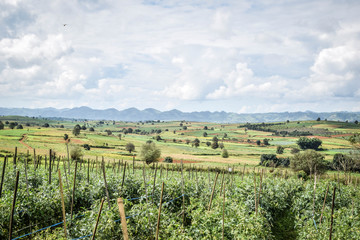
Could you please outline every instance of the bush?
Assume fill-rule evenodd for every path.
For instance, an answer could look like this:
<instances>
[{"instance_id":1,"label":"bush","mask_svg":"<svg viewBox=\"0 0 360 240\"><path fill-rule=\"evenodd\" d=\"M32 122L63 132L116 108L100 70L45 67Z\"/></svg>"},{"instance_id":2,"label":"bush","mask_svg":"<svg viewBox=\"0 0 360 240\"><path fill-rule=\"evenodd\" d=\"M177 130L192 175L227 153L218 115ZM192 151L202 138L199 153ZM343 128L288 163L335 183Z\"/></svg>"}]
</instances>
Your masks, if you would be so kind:
<instances>
[{"instance_id":1,"label":"bush","mask_svg":"<svg viewBox=\"0 0 360 240\"><path fill-rule=\"evenodd\" d=\"M300 152L300 149L296 148L292 148L291 150L291 154L295 154Z\"/></svg>"},{"instance_id":2,"label":"bush","mask_svg":"<svg viewBox=\"0 0 360 240\"><path fill-rule=\"evenodd\" d=\"M297 143L301 149L305 150L308 149L318 150L319 146L323 143L322 142L320 139L316 138L314 138L300 137L297 142Z\"/></svg>"},{"instance_id":3,"label":"bush","mask_svg":"<svg viewBox=\"0 0 360 240\"><path fill-rule=\"evenodd\" d=\"M302 153L298 153L293 156L291 160L291 168L292 168L296 171L303 171L308 175L316 173L317 174L321 174L325 172L328 168L328 163L324 160L324 156L322 154L318 153L314 150L310 149L312 150L306 150L306 151Z\"/></svg>"},{"instance_id":4,"label":"bush","mask_svg":"<svg viewBox=\"0 0 360 240\"><path fill-rule=\"evenodd\" d=\"M173 158L169 156L167 156L166 158L165 156L164 162L169 163L173 163Z\"/></svg>"},{"instance_id":5,"label":"bush","mask_svg":"<svg viewBox=\"0 0 360 240\"><path fill-rule=\"evenodd\" d=\"M161 155L161 150L156 147L155 143L151 142L152 143L147 143L142 146L141 152L141 156L144 161L148 164L158 161Z\"/></svg>"},{"instance_id":6,"label":"bush","mask_svg":"<svg viewBox=\"0 0 360 240\"><path fill-rule=\"evenodd\" d=\"M90 145L86 144L83 145L83 146L85 150L90 150Z\"/></svg>"},{"instance_id":7,"label":"bush","mask_svg":"<svg viewBox=\"0 0 360 240\"><path fill-rule=\"evenodd\" d=\"M80 159L83 155L81 149L78 145L73 145L71 151L70 150L70 155L72 160L80 160Z\"/></svg>"},{"instance_id":8,"label":"bush","mask_svg":"<svg viewBox=\"0 0 360 240\"><path fill-rule=\"evenodd\" d=\"M135 150L135 145L134 144L129 142L129 143L126 144L125 148L128 152L129 150L129 154L130 153Z\"/></svg>"},{"instance_id":9,"label":"bush","mask_svg":"<svg viewBox=\"0 0 360 240\"><path fill-rule=\"evenodd\" d=\"M224 148L222 151L222 157L224 158L228 158L229 156L228 151Z\"/></svg>"},{"instance_id":10,"label":"bush","mask_svg":"<svg viewBox=\"0 0 360 240\"><path fill-rule=\"evenodd\" d=\"M277 148L276 153L279 154L283 154L284 150L284 147L280 146L277 146Z\"/></svg>"},{"instance_id":11,"label":"bush","mask_svg":"<svg viewBox=\"0 0 360 240\"><path fill-rule=\"evenodd\" d=\"M290 159L288 158L276 158L278 157L274 154L262 154L260 158L260 162L259 165L267 167L288 167L290 164Z\"/></svg>"}]
</instances>

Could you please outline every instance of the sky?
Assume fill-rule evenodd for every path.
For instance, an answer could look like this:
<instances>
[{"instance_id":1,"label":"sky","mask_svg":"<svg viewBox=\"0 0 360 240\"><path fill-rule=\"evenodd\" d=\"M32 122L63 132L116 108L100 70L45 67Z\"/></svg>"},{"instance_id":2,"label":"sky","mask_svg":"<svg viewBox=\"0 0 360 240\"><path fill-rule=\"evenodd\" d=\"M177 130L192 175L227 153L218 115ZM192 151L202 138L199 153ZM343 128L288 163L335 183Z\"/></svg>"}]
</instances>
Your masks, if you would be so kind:
<instances>
[{"instance_id":1,"label":"sky","mask_svg":"<svg viewBox=\"0 0 360 240\"><path fill-rule=\"evenodd\" d=\"M162 111L176 109L187 112L198 111L222 111L240 113L314 111L321 112L344 111L360 111L360 0L223 0L142 0L68 0L0 0L0 107L41 108L47 107L64 108L86 106L96 109L114 108L121 110L132 107L140 109L154 108Z\"/></svg>"}]
</instances>

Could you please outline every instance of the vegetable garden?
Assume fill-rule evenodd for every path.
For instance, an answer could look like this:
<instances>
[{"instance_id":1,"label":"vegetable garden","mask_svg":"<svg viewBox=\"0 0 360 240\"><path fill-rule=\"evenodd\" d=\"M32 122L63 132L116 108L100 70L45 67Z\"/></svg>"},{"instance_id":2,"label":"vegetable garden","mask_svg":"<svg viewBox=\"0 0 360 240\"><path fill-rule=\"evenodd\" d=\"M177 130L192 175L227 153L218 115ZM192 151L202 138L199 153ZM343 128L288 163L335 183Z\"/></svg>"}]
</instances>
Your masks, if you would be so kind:
<instances>
[{"instance_id":1,"label":"vegetable garden","mask_svg":"<svg viewBox=\"0 0 360 240\"><path fill-rule=\"evenodd\" d=\"M290 172L265 168L249 168L237 165L222 169L201 168L179 164L146 165L138 162L105 159L72 161L67 158L54 156L51 152L46 156L16 155L3 158L1 162L0 211L0 239L92 239L123 239L124 234L117 199L123 198L129 239L314 239L360 239L360 196L357 178L342 180L338 175L314 177L305 180Z\"/></svg>"}]
</instances>

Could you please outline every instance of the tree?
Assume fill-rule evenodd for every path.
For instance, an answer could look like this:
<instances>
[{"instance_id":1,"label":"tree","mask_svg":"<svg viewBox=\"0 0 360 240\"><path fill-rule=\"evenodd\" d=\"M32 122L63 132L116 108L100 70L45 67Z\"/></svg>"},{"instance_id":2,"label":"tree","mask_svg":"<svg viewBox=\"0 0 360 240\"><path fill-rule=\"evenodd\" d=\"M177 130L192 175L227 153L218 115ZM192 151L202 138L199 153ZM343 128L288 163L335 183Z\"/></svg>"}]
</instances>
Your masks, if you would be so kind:
<instances>
[{"instance_id":1,"label":"tree","mask_svg":"<svg viewBox=\"0 0 360 240\"><path fill-rule=\"evenodd\" d=\"M90 150L90 145L88 144L84 144L83 146L85 150Z\"/></svg>"},{"instance_id":2,"label":"tree","mask_svg":"<svg viewBox=\"0 0 360 240\"><path fill-rule=\"evenodd\" d=\"M325 172L327 170L328 166L327 162L323 159L326 158L321 154L312 149L308 149L302 153L298 153L294 155L291 159L291 168L295 170L296 171L304 171L307 175L311 175L315 173L317 174L321 174Z\"/></svg>"},{"instance_id":3,"label":"tree","mask_svg":"<svg viewBox=\"0 0 360 240\"><path fill-rule=\"evenodd\" d=\"M338 153L334 155L332 164L333 168L337 170L341 170L345 172L351 171L355 171L360 167L358 161L350 156L345 155L340 153Z\"/></svg>"},{"instance_id":4,"label":"tree","mask_svg":"<svg viewBox=\"0 0 360 240\"><path fill-rule=\"evenodd\" d=\"M46 127L46 128L50 126L48 123L46 123L42 126L45 127Z\"/></svg>"},{"instance_id":5,"label":"tree","mask_svg":"<svg viewBox=\"0 0 360 240\"><path fill-rule=\"evenodd\" d=\"M224 158L228 158L229 156L228 151L224 148L222 151L222 157Z\"/></svg>"},{"instance_id":6,"label":"tree","mask_svg":"<svg viewBox=\"0 0 360 240\"><path fill-rule=\"evenodd\" d=\"M220 149L223 149L224 148L224 144L221 142L219 145Z\"/></svg>"},{"instance_id":7,"label":"tree","mask_svg":"<svg viewBox=\"0 0 360 240\"><path fill-rule=\"evenodd\" d=\"M110 130L105 130L105 132L106 132L108 136L112 135L112 131Z\"/></svg>"},{"instance_id":8,"label":"tree","mask_svg":"<svg viewBox=\"0 0 360 240\"><path fill-rule=\"evenodd\" d=\"M65 141L69 139L69 138L68 134L64 134L64 137L63 137Z\"/></svg>"},{"instance_id":9,"label":"tree","mask_svg":"<svg viewBox=\"0 0 360 240\"><path fill-rule=\"evenodd\" d=\"M269 143L269 139L265 138L263 141L264 145L267 145L265 146L270 145Z\"/></svg>"},{"instance_id":10,"label":"tree","mask_svg":"<svg viewBox=\"0 0 360 240\"><path fill-rule=\"evenodd\" d=\"M203 135L203 137L207 137L208 133L207 135L207 132L204 132Z\"/></svg>"},{"instance_id":11,"label":"tree","mask_svg":"<svg viewBox=\"0 0 360 240\"><path fill-rule=\"evenodd\" d=\"M208 127L206 126L205 125L203 129L205 130L208 130Z\"/></svg>"},{"instance_id":12,"label":"tree","mask_svg":"<svg viewBox=\"0 0 360 240\"><path fill-rule=\"evenodd\" d=\"M23 129L23 127L20 123L16 128L17 129Z\"/></svg>"},{"instance_id":13,"label":"tree","mask_svg":"<svg viewBox=\"0 0 360 240\"><path fill-rule=\"evenodd\" d=\"M360 134L358 133L357 133L353 134L353 135L349 137L349 141L354 147L359 149L360 147Z\"/></svg>"},{"instance_id":14,"label":"tree","mask_svg":"<svg viewBox=\"0 0 360 240\"><path fill-rule=\"evenodd\" d=\"M355 120L354 123L357 124L358 124L358 120Z\"/></svg>"},{"instance_id":15,"label":"tree","mask_svg":"<svg viewBox=\"0 0 360 240\"><path fill-rule=\"evenodd\" d=\"M73 129L72 133L74 134L72 135L78 136L80 134L81 128L79 124L76 124Z\"/></svg>"},{"instance_id":16,"label":"tree","mask_svg":"<svg viewBox=\"0 0 360 240\"><path fill-rule=\"evenodd\" d=\"M295 154L300 152L301 151L297 148L292 148L291 150L291 154Z\"/></svg>"},{"instance_id":17,"label":"tree","mask_svg":"<svg viewBox=\"0 0 360 240\"><path fill-rule=\"evenodd\" d=\"M16 122L11 122L9 125L10 130L11 129L14 129L17 124L14 123Z\"/></svg>"},{"instance_id":18,"label":"tree","mask_svg":"<svg viewBox=\"0 0 360 240\"><path fill-rule=\"evenodd\" d=\"M143 145L142 146L141 150L141 154L140 154L143 160L148 164L158 161L161 155L161 150L156 147L155 143L151 142L152 143L147 143Z\"/></svg>"},{"instance_id":19,"label":"tree","mask_svg":"<svg viewBox=\"0 0 360 240\"><path fill-rule=\"evenodd\" d=\"M259 147L261 145L261 141L260 140L256 140L256 143Z\"/></svg>"},{"instance_id":20,"label":"tree","mask_svg":"<svg viewBox=\"0 0 360 240\"><path fill-rule=\"evenodd\" d=\"M211 146L213 149L217 149L219 147L218 140L218 139L215 135L212 140L213 141L211 145Z\"/></svg>"},{"instance_id":21,"label":"tree","mask_svg":"<svg viewBox=\"0 0 360 240\"><path fill-rule=\"evenodd\" d=\"M187 126L183 126L183 130L187 130Z\"/></svg>"},{"instance_id":22,"label":"tree","mask_svg":"<svg viewBox=\"0 0 360 240\"><path fill-rule=\"evenodd\" d=\"M211 145L211 142L207 141L206 144L208 147Z\"/></svg>"},{"instance_id":23,"label":"tree","mask_svg":"<svg viewBox=\"0 0 360 240\"><path fill-rule=\"evenodd\" d=\"M227 138L228 137L227 133L224 133L224 134L223 138Z\"/></svg>"},{"instance_id":24,"label":"tree","mask_svg":"<svg viewBox=\"0 0 360 240\"><path fill-rule=\"evenodd\" d=\"M316 121L320 121L321 119L319 116L316 120Z\"/></svg>"},{"instance_id":25,"label":"tree","mask_svg":"<svg viewBox=\"0 0 360 240\"><path fill-rule=\"evenodd\" d=\"M90 127L89 130L90 132L94 132L96 130L92 127Z\"/></svg>"},{"instance_id":26,"label":"tree","mask_svg":"<svg viewBox=\"0 0 360 240\"><path fill-rule=\"evenodd\" d=\"M173 158L171 156L167 156L166 158L165 156L164 162L169 163L173 163Z\"/></svg>"},{"instance_id":27,"label":"tree","mask_svg":"<svg viewBox=\"0 0 360 240\"><path fill-rule=\"evenodd\" d=\"M158 141L162 140L161 136L159 135L156 136L156 141Z\"/></svg>"},{"instance_id":28,"label":"tree","mask_svg":"<svg viewBox=\"0 0 360 240\"><path fill-rule=\"evenodd\" d=\"M72 160L80 160L80 159L83 155L81 149L78 145L73 145L71 149L70 154Z\"/></svg>"},{"instance_id":29,"label":"tree","mask_svg":"<svg viewBox=\"0 0 360 240\"><path fill-rule=\"evenodd\" d=\"M194 142L194 146L197 147L200 145L200 142L198 138L195 138L193 142Z\"/></svg>"},{"instance_id":30,"label":"tree","mask_svg":"<svg viewBox=\"0 0 360 240\"><path fill-rule=\"evenodd\" d=\"M284 150L284 147L280 146L277 146L277 148L276 153L279 154L283 154Z\"/></svg>"},{"instance_id":31,"label":"tree","mask_svg":"<svg viewBox=\"0 0 360 240\"><path fill-rule=\"evenodd\" d=\"M84 124L81 128L82 130L86 130L87 129L85 125Z\"/></svg>"},{"instance_id":32,"label":"tree","mask_svg":"<svg viewBox=\"0 0 360 240\"><path fill-rule=\"evenodd\" d=\"M186 144L189 144L191 141L188 139L185 140Z\"/></svg>"},{"instance_id":33,"label":"tree","mask_svg":"<svg viewBox=\"0 0 360 240\"><path fill-rule=\"evenodd\" d=\"M135 150L135 145L134 144L129 142L129 143L126 144L125 148L128 152L129 150L129 154L130 153Z\"/></svg>"},{"instance_id":34,"label":"tree","mask_svg":"<svg viewBox=\"0 0 360 240\"><path fill-rule=\"evenodd\" d=\"M2 121L0 121L0 130L4 129L4 123L3 125Z\"/></svg>"},{"instance_id":35,"label":"tree","mask_svg":"<svg viewBox=\"0 0 360 240\"><path fill-rule=\"evenodd\" d=\"M304 150L309 149L318 150L319 146L323 143L322 142L320 139L316 138L314 138L300 137L297 142L298 146L302 149Z\"/></svg>"}]
</instances>

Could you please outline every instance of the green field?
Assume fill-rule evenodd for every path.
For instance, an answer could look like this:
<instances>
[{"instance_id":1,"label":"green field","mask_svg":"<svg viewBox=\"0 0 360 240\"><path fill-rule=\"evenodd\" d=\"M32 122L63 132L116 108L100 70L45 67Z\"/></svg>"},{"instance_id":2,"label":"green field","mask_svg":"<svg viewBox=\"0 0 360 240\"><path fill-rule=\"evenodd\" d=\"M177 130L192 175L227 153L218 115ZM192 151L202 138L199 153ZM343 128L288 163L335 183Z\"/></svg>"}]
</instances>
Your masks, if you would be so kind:
<instances>
[{"instance_id":1,"label":"green field","mask_svg":"<svg viewBox=\"0 0 360 240\"><path fill-rule=\"evenodd\" d=\"M105 159L121 159L128 160L132 158L125 148L126 144L130 142L136 146L133 154L137 156L135 160L140 160L139 152L143 144L150 139L161 149L161 159L170 156L176 161L182 161L202 165L237 164L247 164L253 166L258 164L261 154L276 154L276 146L282 146L286 149L280 157L291 157L290 149L297 147L296 141L300 137L291 135L294 131L310 133L312 137L317 137L322 140L321 153L325 155L325 159L331 161L334 154L339 153L350 152L353 146L349 143L348 138L351 134L360 132L359 125L351 123L326 121L314 121L286 122L266 124L253 124L249 128L242 124L225 124L198 122L175 121L167 122L156 121L138 122L126 122L104 121L55 120L12 116L0 117L1 122L16 122L22 125L24 129L9 129L9 124L5 124L5 128L0 131L0 151L11 153L17 147L19 153L23 153L35 151L39 154L47 154L50 149L63 156L67 155L67 148L64 138L64 134L68 134L70 139L69 147L70 151L76 144L82 146L86 144L90 145L90 150L83 150L84 158L94 159L98 157L105 157ZM227 159L221 156L222 151L220 148L214 149L206 145L216 136L230 154ZM82 129L79 136L73 136L72 130L76 124L87 127L86 131ZM195 147L192 143L196 137L200 140L200 146ZM263 145L263 139L268 139L271 145ZM132 128L133 133L124 133L124 129ZM160 136L162 140L156 141L156 136ZM95 128L93 132L89 131L90 127ZM108 135L106 130L110 130L112 134ZM49 123L49 127L44 127L45 123ZM259 146L256 141L262 142ZM121 141L118 135L121 134Z\"/></svg>"}]
</instances>

